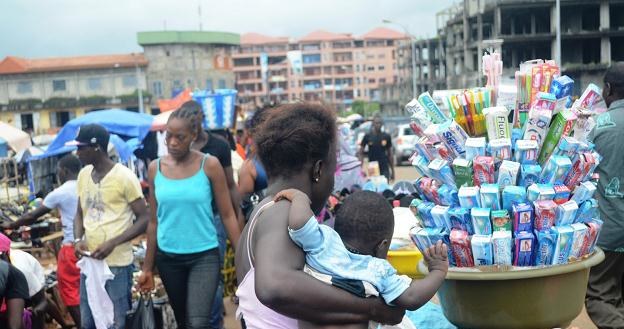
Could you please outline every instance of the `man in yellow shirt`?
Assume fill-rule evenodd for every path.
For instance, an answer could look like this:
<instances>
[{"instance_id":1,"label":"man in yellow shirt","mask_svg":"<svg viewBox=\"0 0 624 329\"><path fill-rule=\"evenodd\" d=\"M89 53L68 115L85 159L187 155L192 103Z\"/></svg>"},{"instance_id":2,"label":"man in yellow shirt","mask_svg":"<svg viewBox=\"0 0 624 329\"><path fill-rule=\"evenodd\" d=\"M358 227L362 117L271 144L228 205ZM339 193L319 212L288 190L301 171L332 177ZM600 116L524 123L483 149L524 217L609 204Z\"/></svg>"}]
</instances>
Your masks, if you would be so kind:
<instances>
[{"instance_id":1,"label":"man in yellow shirt","mask_svg":"<svg viewBox=\"0 0 624 329\"><path fill-rule=\"evenodd\" d=\"M149 216L145 200L137 176L126 167L110 160L107 153L109 134L105 128L96 124L89 124L81 127L76 139L72 144L78 147L77 155L84 166L77 178L78 200L78 209L74 223L75 249L79 257L86 256L104 260L114 275L114 279L106 282L105 289L114 305L114 329L124 329L126 312L131 309L131 295L133 264L133 255L130 240L145 232ZM85 286L86 277L81 274L80 307L81 311L82 329L95 329L94 316L88 302L89 289Z\"/></svg>"}]
</instances>

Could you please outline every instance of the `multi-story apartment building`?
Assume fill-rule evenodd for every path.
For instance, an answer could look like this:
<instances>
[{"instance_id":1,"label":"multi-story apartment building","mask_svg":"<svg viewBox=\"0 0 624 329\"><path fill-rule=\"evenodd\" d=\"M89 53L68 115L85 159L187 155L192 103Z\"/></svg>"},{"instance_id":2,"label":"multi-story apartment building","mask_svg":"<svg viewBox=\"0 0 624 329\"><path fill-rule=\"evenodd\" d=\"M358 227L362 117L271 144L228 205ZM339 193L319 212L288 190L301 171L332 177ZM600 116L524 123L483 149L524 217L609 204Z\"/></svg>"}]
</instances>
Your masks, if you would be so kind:
<instances>
[{"instance_id":1,"label":"multi-story apartment building","mask_svg":"<svg viewBox=\"0 0 624 329\"><path fill-rule=\"evenodd\" d=\"M233 54L237 87L242 104L256 106L268 101L283 102L300 100L325 102L341 107L349 106L354 100L379 101L381 85L398 82L398 73L396 61L398 41L407 38L404 34L385 28L377 28L363 35L355 37L350 34L335 33L319 30L295 40L287 37L272 37L254 33L242 34L239 53ZM288 58L290 52L301 52L302 71L299 75L293 69ZM266 53L267 61L267 72L264 80L262 60Z\"/></svg>"},{"instance_id":2,"label":"multi-story apartment building","mask_svg":"<svg viewBox=\"0 0 624 329\"><path fill-rule=\"evenodd\" d=\"M148 63L143 54L133 54L86 56L38 59L30 59L8 56L0 62L0 121L7 122L26 131L37 134L54 132L75 116L80 115L87 111L113 107L138 111L137 89L145 85L145 69ZM149 103L149 94L144 96L145 102Z\"/></svg>"},{"instance_id":3,"label":"multi-story apartment building","mask_svg":"<svg viewBox=\"0 0 624 329\"><path fill-rule=\"evenodd\" d=\"M139 32L137 36L138 42L144 49L144 55L149 63L147 70L148 90L157 98L170 98L185 88L196 89L217 89L234 88L234 75L232 69L233 64L231 54L239 47L240 36L234 33L207 31L155 31L153 32Z\"/></svg>"},{"instance_id":4,"label":"multi-story apartment building","mask_svg":"<svg viewBox=\"0 0 624 329\"><path fill-rule=\"evenodd\" d=\"M556 7L555 0L464 0L462 3L446 11L448 18L439 31L446 44L446 65L448 69L447 82L448 88L458 88L476 85L480 79L479 69L480 51L489 47L488 40L498 40L495 45L501 52L506 76L511 78L521 62L533 59L556 59ZM561 64L563 73L573 77L577 94L590 82L599 82L605 69L611 62L624 60L624 0L561 0Z\"/></svg>"}]
</instances>

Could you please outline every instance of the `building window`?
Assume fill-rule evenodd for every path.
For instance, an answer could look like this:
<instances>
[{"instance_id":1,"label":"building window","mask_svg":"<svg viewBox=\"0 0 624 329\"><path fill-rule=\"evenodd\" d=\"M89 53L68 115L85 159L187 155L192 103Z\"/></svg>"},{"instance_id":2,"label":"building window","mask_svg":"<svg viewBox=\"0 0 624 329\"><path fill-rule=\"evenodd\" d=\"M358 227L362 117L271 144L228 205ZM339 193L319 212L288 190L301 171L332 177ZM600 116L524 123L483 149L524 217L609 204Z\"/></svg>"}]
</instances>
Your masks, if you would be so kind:
<instances>
[{"instance_id":1,"label":"building window","mask_svg":"<svg viewBox=\"0 0 624 329\"><path fill-rule=\"evenodd\" d=\"M123 76L122 81L124 87L136 87L137 85L137 83L136 76L132 75L125 75L127 76Z\"/></svg>"},{"instance_id":2,"label":"building window","mask_svg":"<svg viewBox=\"0 0 624 329\"><path fill-rule=\"evenodd\" d=\"M356 72L359 72L360 70L360 65L358 64L356 64L355 68Z\"/></svg>"},{"instance_id":3,"label":"building window","mask_svg":"<svg viewBox=\"0 0 624 329\"><path fill-rule=\"evenodd\" d=\"M209 90L213 90L213 80L211 79L207 79L206 82L206 89Z\"/></svg>"},{"instance_id":4,"label":"building window","mask_svg":"<svg viewBox=\"0 0 624 329\"><path fill-rule=\"evenodd\" d=\"M154 94L158 96L162 96L163 92L162 87L162 83L159 81L154 81L152 84L152 89Z\"/></svg>"},{"instance_id":5,"label":"building window","mask_svg":"<svg viewBox=\"0 0 624 329\"><path fill-rule=\"evenodd\" d=\"M52 83L53 90L54 92L59 91L65 91L66 89L66 80L53 80Z\"/></svg>"},{"instance_id":6,"label":"building window","mask_svg":"<svg viewBox=\"0 0 624 329\"><path fill-rule=\"evenodd\" d=\"M63 127L66 123L70 121L70 113L66 111L57 111L59 112L55 112L55 120L56 126L54 127Z\"/></svg>"},{"instance_id":7,"label":"building window","mask_svg":"<svg viewBox=\"0 0 624 329\"><path fill-rule=\"evenodd\" d=\"M218 88L220 89L224 89L226 88L226 84L225 79L219 79L218 84Z\"/></svg>"},{"instance_id":8,"label":"building window","mask_svg":"<svg viewBox=\"0 0 624 329\"><path fill-rule=\"evenodd\" d=\"M332 84L332 80L330 79L325 79L324 82L325 85L330 85Z\"/></svg>"},{"instance_id":9,"label":"building window","mask_svg":"<svg viewBox=\"0 0 624 329\"><path fill-rule=\"evenodd\" d=\"M374 71L375 67L374 69L374 66L368 66L367 70L370 71Z\"/></svg>"},{"instance_id":10,"label":"building window","mask_svg":"<svg viewBox=\"0 0 624 329\"><path fill-rule=\"evenodd\" d=\"M380 84L382 84L386 83L386 79L384 78L380 78L379 81Z\"/></svg>"},{"instance_id":11,"label":"building window","mask_svg":"<svg viewBox=\"0 0 624 329\"><path fill-rule=\"evenodd\" d=\"M291 80L290 83L290 87L293 88L295 87L295 81Z\"/></svg>"},{"instance_id":12,"label":"building window","mask_svg":"<svg viewBox=\"0 0 624 329\"><path fill-rule=\"evenodd\" d=\"M88 81L88 86L89 90L100 90L101 88L102 82L100 78L89 78Z\"/></svg>"},{"instance_id":13,"label":"building window","mask_svg":"<svg viewBox=\"0 0 624 329\"><path fill-rule=\"evenodd\" d=\"M371 78L367 81L371 84L373 84L377 81L373 78Z\"/></svg>"},{"instance_id":14,"label":"building window","mask_svg":"<svg viewBox=\"0 0 624 329\"><path fill-rule=\"evenodd\" d=\"M31 82L21 81L23 82L19 82L17 88L17 92L21 94L32 93L32 84Z\"/></svg>"},{"instance_id":15,"label":"building window","mask_svg":"<svg viewBox=\"0 0 624 329\"><path fill-rule=\"evenodd\" d=\"M31 113L27 113L25 114L21 114L20 116L22 128L22 130L28 133L33 133L34 131L34 125L33 114Z\"/></svg>"},{"instance_id":16,"label":"building window","mask_svg":"<svg viewBox=\"0 0 624 329\"><path fill-rule=\"evenodd\" d=\"M385 70L385 66L381 65L379 65L378 68L379 71L381 71Z\"/></svg>"},{"instance_id":17,"label":"building window","mask_svg":"<svg viewBox=\"0 0 624 329\"><path fill-rule=\"evenodd\" d=\"M380 59L384 59L385 58L385 54L379 54L378 57Z\"/></svg>"}]
</instances>

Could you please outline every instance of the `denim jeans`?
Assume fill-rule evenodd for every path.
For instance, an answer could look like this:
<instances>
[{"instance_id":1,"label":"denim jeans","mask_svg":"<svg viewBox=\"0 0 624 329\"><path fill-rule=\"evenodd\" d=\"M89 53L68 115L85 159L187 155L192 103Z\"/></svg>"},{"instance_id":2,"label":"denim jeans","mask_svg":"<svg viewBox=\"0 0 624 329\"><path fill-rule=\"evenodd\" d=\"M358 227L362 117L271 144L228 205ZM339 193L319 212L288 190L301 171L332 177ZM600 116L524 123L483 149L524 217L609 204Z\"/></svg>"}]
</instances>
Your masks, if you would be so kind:
<instances>
[{"instance_id":1,"label":"denim jeans","mask_svg":"<svg viewBox=\"0 0 624 329\"><path fill-rule=\"evenodd\" d=\"M210 328L210 318L212 306L219 280L219 256L218 247L207 251L190 254L175 254L158 251L156 257L156 264L165 288L179 328L190 329L200 328L205 329Z\"/></svg>"},{"instance_id":2,"label":"denim jeans","mask_svg":"<svg viewBox=\"0 0 624 329\"><path fill-rule=\"evenodd\" d=\"M227 238L224 226L218 213L218 210L213 217L213 223L217 231L219 246L219 264L220 262L219 282L212 305L212 309L210 317L210 329L223 329L223 317L224 307L223 303L224 289L224 279L221 273L224 265L225 255L227 246L226 241Z\"/></svg>"},{"instance_id":3,"label":"denim jeans","mask_svg":"<svg viewBox=\"0 0 624 329\"><path fill-rule=\"evenodd\" d=\"M126 314L131 308L131 298L132 276L134 268L133 264L123 267L109 267L115 278L106 282L105 288L114 306L114 329L125 329ZM86 276L81 274L80 281L80 301L81 329L96 329L92 313L88 303L87 291L85 284Z\"/></svg>"}]
</instances>

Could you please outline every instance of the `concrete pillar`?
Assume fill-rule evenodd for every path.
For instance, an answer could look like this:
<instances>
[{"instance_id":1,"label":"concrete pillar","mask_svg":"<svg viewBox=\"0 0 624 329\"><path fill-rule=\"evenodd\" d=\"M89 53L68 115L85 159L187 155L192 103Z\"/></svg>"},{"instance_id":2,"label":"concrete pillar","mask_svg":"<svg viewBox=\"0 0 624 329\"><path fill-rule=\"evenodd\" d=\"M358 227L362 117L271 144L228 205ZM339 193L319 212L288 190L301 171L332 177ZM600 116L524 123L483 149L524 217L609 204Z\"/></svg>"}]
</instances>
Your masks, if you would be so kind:
<instances>
[{"instance_id":1,"label":"concrete pillar","mask_svg":"<svg viewBox=\"0 0 624 329\"><path fill-rule=\"evenodd\" d=\"M502 14L500 6L496 6L495 8L494 15L494 24L492 32L493 39L499 38L501 34L501 28Z\"/></svg>"},{"instance_id":2,"label":"concrete pillar","mask_svg":"<svg viewBox=\"0 0 624 329\"><path fill-rule=\"evenodd\" d=\"M556 20L556 14L557 16L556 7L554 3L551 7L550 21L551 23L551 33L554 34L555 34L557 29Z\"/></svg>"},{"instance_id":3,"label":"concrete pillar","mask_svg":"<svg viewBox=\"0 0 624 329\"><path fill-rule=\"evenodd\" d=\"M601 40L601 61L599 61L603 64L611 64L611 49L610 38L608 37L602 37Z\"/></svg>"},{"instance_id":4,"label":"concrete pillar","mask_svg":"<svg viewBox=\"0 0 624 329\"><path fill-rule=\"evenodd\" d=\"M609 1L602 1L600 4L600 29L601 31L606 30L610 28L610 12Z\"/></svg>"},{"instance_id":5,"label":"concrete pillar","mask_svg":"<svg viewBox=\"0 0 624 329\"><path fill-rule=\"evenodd\" d=\"M530 32L533 36L536 32L536 19L534 14L532 12L531 17L531 23L530 28L531 30Z\"/></svg>"},{"instance_id":6,"label":"concrete pillar","mask_svg":"<svg viewBox=\"0 0 624 329\"><path fill-rule=\"evenodd\" d=\"M466 1L464 2L463 21L463 42L464 62L464 66L467 71L472 71L474 66L473 64L472 55L468 48L468 44L470 36L470 23L468 19L468 2Z\"/></svg>"},{"instance_id":7,"label":"concrete pillar","mask_svg":"<svg viewBox=\"0 0 624 329\"><path fill-rule=\"evenodd\" d=\"M513 15L510 19L510 25L511 23L510 28L511 28L510 31L511 31L510 33L511 35L515 35L515 18Z\"/></svg>"}]
</instances>

